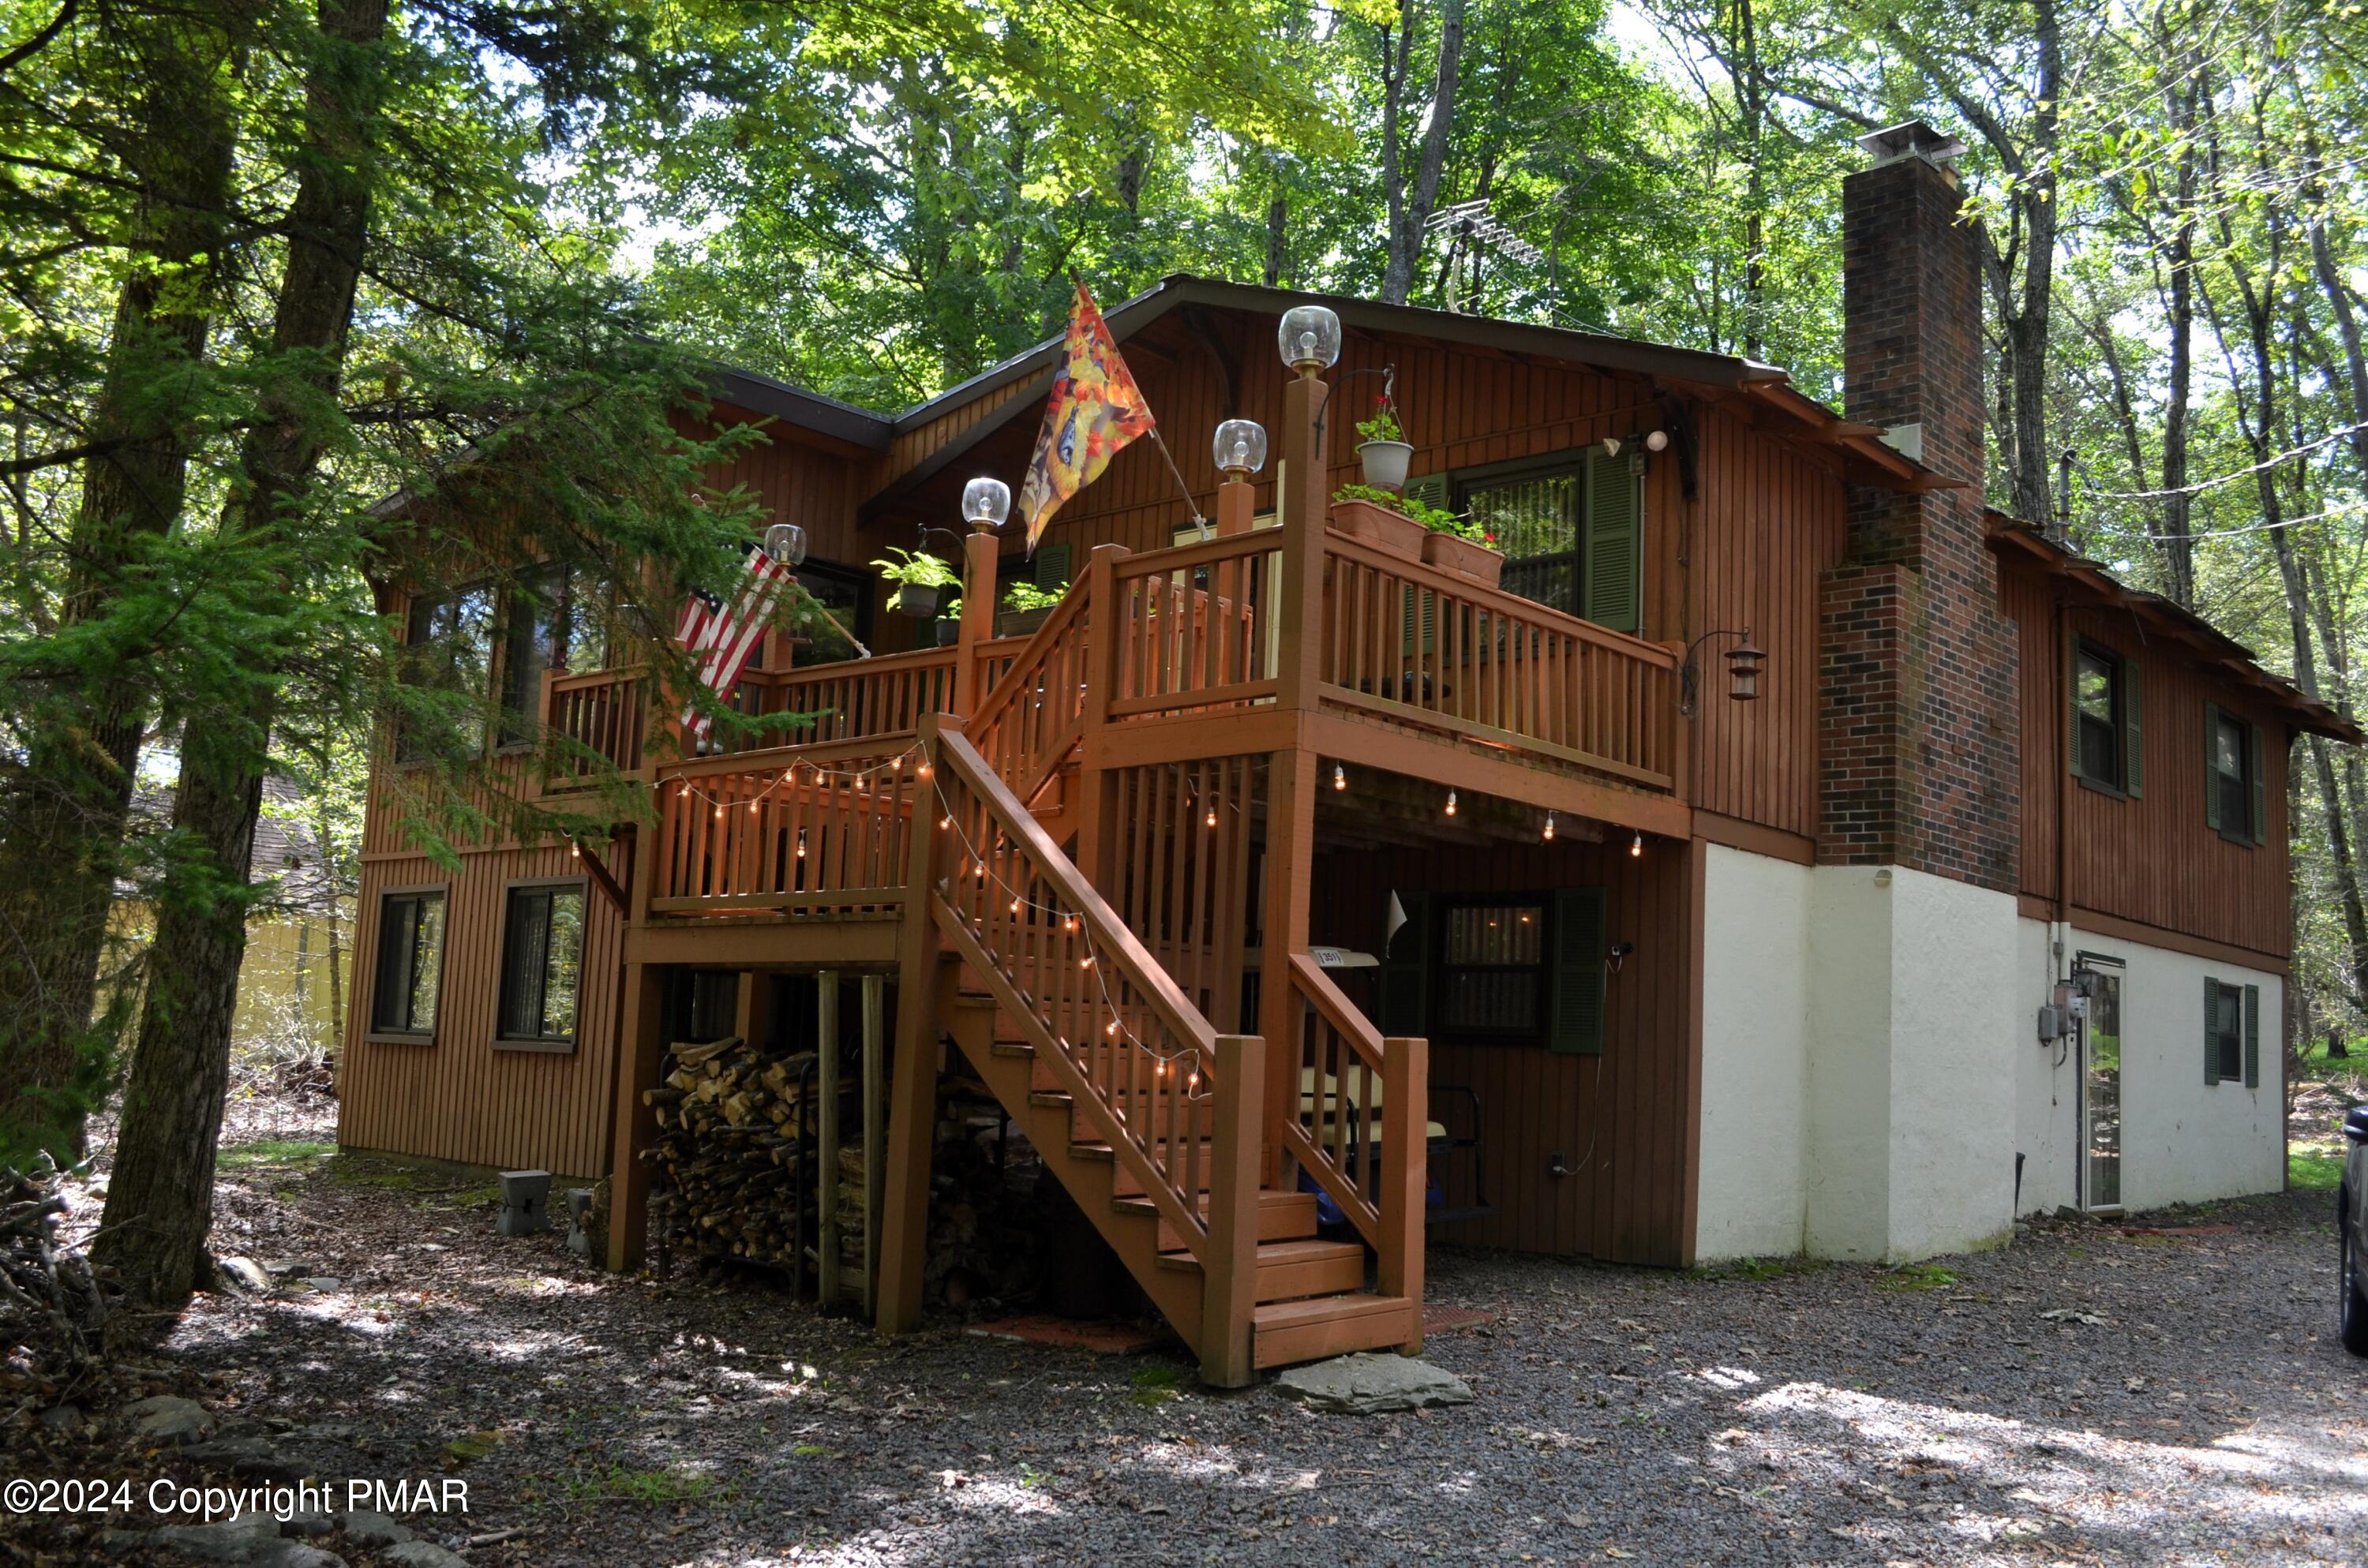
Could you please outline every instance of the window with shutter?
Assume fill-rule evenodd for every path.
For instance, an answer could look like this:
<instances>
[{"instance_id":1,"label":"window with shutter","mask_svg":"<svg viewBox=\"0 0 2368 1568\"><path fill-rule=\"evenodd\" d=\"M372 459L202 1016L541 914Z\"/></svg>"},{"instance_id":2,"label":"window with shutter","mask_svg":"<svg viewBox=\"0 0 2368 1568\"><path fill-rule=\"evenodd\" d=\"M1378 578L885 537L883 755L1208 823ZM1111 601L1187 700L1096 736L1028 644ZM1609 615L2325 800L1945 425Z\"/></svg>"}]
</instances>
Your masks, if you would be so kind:
<instances>
[{"instance_id":1,"label":"window with shutter","mask_svg":"<svg viewBox=\"0 0 2368 1568\"><path fill-rule=\"evenodd\" d=\"M2263 758L2260 729L2229 710L2206 703L2206 822L2232 842L2257 846L2264 841L2266 803L2262 777Z\"/></svg>"},{"instance_id":2,"label":"window with shutter","mask_svg":"<svg viewBox=\"0 0 2368 1568\"><path fill-rule=\"evenodd\" d=\"M1533 1042L1543 1032L1547 1012L1544 952L1545 908L1536 903L1494 903L1453 905L1446 909L1435 1006L1437 1032L1447 1038L1517 1038Z\"/></svg>"},{"instance_id":3,"label":"window with shutter","mask_svg":"<svg viewBox=\"0 0 2368 1568\"><path fill-rule=\"evenodd\" d=\"M1553 900L1553 1016L1550 1048L1556 1052L1600 1054L1604 1048L1605 981L1605 889L1594 887L1557 890Z\"/></svg>"},{"instance_id":4,"label":"window with shutter","mask_svg":"<svg viewBox=\"0 0 2368 1568\"><path fill-rule=\"evenodd\" d=\"M1534 468L1464 483L1463 510L1483 528L1507 560L1499 585L1503 590L1576 616L1582 613L1581 585L1582 468L1579 464L1565 462L1543 468Z\"/></svg>"},{"instance_id":5,"label":"window with shutter","mask_svg":"<svg viewBox=\"0 0 2368 1568\"><path fill-rule=\"evenodd\" d=\"M1641 580L1643 568L1641 540L1642 480L1632 459L1591 452L1588 457L1588 517L1584 570L1584 618L1611 630L1634 632L1641 628Z\"/></svg>"},{"instance_id":6,"label":"window with shutter","mask_svg":"<svg viewBox=\"0 0 2368 1568\"><path fill-rule=\"evenodd\" d=\"M2207 1085L2248 1081L2248 1038L2258 1033L2258 990L2205 978L2205 1081ZM2247 993L2248 988L2256 991L2248 1007ZM2257 1077L2259 1068L2254 1063L2250 1074Z\"/></svg>"},{"instance_id":7,"label":"window with shutter","mask_svg":"<svg viewBox=\"0 0 2368 1568\"><path fill-rule=\"evenodd\" d=\"M444 888L390 889L381 897L373 975L370 1028L372 1036L428 1040L434 1035L438 1009L446 898Z\"/></svg>"},{"instance_id":8,"label":"window with shutter","mask_svg":"<svg viewBox=\"0 0 2368 1568\"><path fill-rule=\"evenodd\" d=\"M1073 544L1065 543L1044 545L1036 551L1032 566L1034 586L1047 591L1067 587L1072 579Z\"/></svg>"}]
</instances>

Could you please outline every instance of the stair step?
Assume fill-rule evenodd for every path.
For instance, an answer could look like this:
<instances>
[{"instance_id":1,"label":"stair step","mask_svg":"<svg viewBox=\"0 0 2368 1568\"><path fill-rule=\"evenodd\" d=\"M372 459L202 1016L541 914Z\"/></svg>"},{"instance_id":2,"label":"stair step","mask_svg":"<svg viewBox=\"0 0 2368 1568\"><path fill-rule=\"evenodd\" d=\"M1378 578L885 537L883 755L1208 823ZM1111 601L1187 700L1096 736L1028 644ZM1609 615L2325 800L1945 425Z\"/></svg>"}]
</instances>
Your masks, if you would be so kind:
<instances>
[{"instance_id":1,"label":"stair step","mask_svg":"<svg viewBox=\"0 0 2368 1568\"><path fill-rule=\"evenodd\" d=\"M1260 1193L1258 1211L1259 1241L1264 1242L1296 1240L1315 1236L1319 1225L1315 1194L1268 1189ZM1152 1199L1141 1196L1114 1199L1111 1207L1120 1213L1158 1218L1157 1249L1164 1254L1184 1248L1184 1239L1164 1217ZM1194 1207L1205 1220L1208 1204L1203 1196Z\"/></svg>"},{"instance_id":2,"label":"stair step","mask_svg":"<svg viewBox=\"0 0 2368 1568\"><path fill-rule=\"evenodd\" d=\"M1260 1302L1276 1302L1317 1296L1329 1298L1359 1290L1364 1282L1366 1254L1360 1244L1302 1239L1259 1244L1258 1251L1258 1277L1255 1299ZM1187 1251L1161 1254L1159 1267L1200 1274L1203 1266Z\"/></svg>"},{"instance_id":3,"label":"stair step","mask_svg":"<svg viewBox=\"0 0 2368 1568\"><path fill-rule=\"evenodd\" d=\"M1353 1351L1401 1346L1414 1341L1417 1304L1406 1298L1357 1293L1269 1303L1254 1309L1254 1364L1260 1369L1328 1358Z\"/></svg>"}]
</instances>

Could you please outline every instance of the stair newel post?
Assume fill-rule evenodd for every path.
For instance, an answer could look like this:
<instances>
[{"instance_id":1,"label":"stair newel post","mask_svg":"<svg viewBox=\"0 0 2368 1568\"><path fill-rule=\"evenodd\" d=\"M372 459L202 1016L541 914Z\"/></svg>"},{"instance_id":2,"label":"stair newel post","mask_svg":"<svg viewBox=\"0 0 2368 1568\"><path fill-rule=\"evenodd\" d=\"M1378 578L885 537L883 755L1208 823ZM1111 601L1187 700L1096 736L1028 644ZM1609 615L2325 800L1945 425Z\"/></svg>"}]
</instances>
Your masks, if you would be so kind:
<instances>
[{"instance_id":1,"label":"stair newel post","mask_svg":"<svg viewBox=\"0 0 2368 1568\"><path fill-rule=\"evenodd\" d=\"M1267 1103L1272 1127L1264 1167L1269 1186L1287 1187L1280 1127L1296 1108L1304 1035L1303 1001L1292 977L1291 956L1308 943L1318 759L1315 752L1292 748L1270 753L1268 767L1258 1006L1259 1031L1267 1043Z\"/></svg>"},{"instance_id":2,"label":"stair newel post","mask_svg":"<svg viewBox=\"0 0 2368 1568\"><path fill-rule=\"evenodd\" d=\"M966 720L974 713L981 695L981 653L985 644L992 640L997 592L998 543L991 531L983 528L971 533L965 540L965 570L954 676L953 712Z\"/></svg>"},{"instance_id":3,"label":"stair newel post","mask_svg":"<svg viewBox=\"0 0 2368 1568\"><path fill-rule=\"evenodd\" d=\"M962 733L962 721L950 715L922 715L916 743L931 778L918 781L914 801L899 949L898 988L887 1124L887 1181L881 1216L880 1271L875 1324L884 1335L909 1332L921 1323L923 1276L927 1260L927 1210L943 1022L938 1015L937 983L940 949L932 906L944 835L937 829L940 794L951 788L944 775L939 735Z\"/></svg>"},{"instance_id":4,"label":"stair newel post","mask_svg":"<svg viewBox=\"0 0 2368 1568\"><path fill-rule=\"evenodd\" d=\"M1202 1258L1204 1296L1201 1324L1201 1380L1216 1387L1243 1387L1255 1381L1255 1330L1266 1042L1259 1036L1216 1035L1209 1167L1206 1251Z\"/></svg>"},{"instance_id":5,"label":"stair newel post","mask_svg":"<svg viewBox=\"0 0 2368 1568\"><path fill-rule=\"evenodd\" d=\"M1428 1181L1428 1039L1392 1037L1383 1040L1381 1151L1383 1165L1379 1196L1380 1242L1376 1278L1380 1295L1403 1297L1414 1303L1405 1352L1419 1353L1423 1337L1421 1301L1424 1286L1426 1199Z\"/></svg>"}]
</instances>

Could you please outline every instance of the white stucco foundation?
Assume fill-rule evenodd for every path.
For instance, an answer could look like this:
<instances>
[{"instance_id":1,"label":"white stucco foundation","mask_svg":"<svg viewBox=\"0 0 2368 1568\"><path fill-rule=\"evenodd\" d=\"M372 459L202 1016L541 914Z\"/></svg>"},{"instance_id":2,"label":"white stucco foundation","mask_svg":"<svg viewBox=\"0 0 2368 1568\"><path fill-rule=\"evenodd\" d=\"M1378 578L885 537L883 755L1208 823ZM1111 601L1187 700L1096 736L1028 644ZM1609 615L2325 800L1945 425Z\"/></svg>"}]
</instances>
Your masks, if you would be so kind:
<instances>
[{"instance_id":1,"label":"white stucco foundation","mask_svg":"<svg viewBox=\"0 0 2368 1568\"><path fill-rule=\"evenodd\" d=\"M2010 1229L2018 1114L2012 1042L2017 1040L2019 920L2013 897L1900 868L1805 868L1713 846L1705 879L1702 1186L1697 1199L1696 1259L1801 1252L1840 1258L1904 1259L1993 1244Z\"/></svg>"},{"instance_id":2,"label":"white stucco foundation","mask_svg":"<svg viewBox=\"0 0 2368 1568\"><path fill-rule=\"evenodd\" d=\"M2069 926L2056 952L2057 926L2022 919L2017 943L2019 1015L2024 1025L2016 1046L2017 1146L2026 1156L2019 1210L2026 1214L2079 1203L2082 1057L2068 1045L2042 1048L2036 1040L2035 1013L2075 959L2085 953L2123 964L2122 1207L2129 1211L2279 1189L2283 1181L2282 1052L2283 983L2276 974L2232 961L2211 960ZM2239 1079L2206 1084L2203 1065L2203 980L2260 987L2259 1084L2248 1089Z\"/></svg>"}]
</instances>

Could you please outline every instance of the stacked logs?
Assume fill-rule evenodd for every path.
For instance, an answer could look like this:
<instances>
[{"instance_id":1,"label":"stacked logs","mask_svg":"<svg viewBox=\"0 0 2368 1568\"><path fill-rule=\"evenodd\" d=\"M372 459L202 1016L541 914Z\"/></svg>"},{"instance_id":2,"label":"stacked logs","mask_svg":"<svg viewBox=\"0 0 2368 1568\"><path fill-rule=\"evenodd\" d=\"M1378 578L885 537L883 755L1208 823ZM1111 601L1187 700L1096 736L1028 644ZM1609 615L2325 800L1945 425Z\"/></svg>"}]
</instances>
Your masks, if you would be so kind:
<instances>
[{"instance_id":1,"label":"stacked logs","mask_svg":"<svg viewBox=\"0 0 2368 1568\"><path fill-rule=\"evenodd\" d=\"M672 1046L661 1086L643 1095L657 1119L658 1138L643 1157L654 1166L653 1222L666 1226L666 1240L697 1255L795 1268L799 1261L793 1168L801 1153L800 1113L813 1053L770 1058L734 1035L708 1044Z\"/></svg>"}]
</instances>

